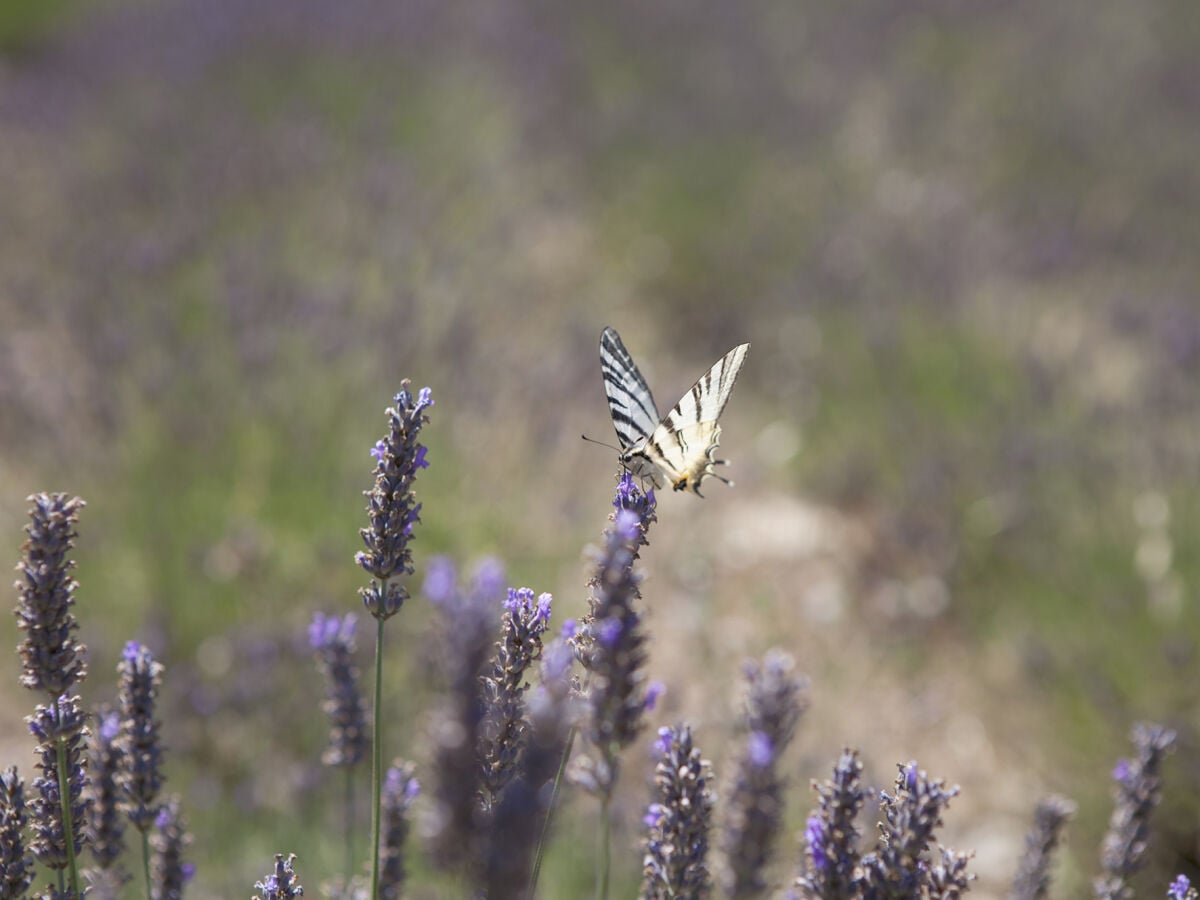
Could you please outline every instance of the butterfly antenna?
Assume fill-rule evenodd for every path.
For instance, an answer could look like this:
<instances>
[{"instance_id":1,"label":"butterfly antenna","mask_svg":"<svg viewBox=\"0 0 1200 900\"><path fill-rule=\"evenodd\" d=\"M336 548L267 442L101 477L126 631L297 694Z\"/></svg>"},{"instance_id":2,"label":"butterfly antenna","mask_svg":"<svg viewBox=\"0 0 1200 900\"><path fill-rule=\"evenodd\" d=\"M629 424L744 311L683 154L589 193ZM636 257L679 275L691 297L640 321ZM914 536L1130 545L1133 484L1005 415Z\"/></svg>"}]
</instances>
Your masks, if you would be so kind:
<instances>
[{"instance_id":1,"label":"butterfly antenna","mask_svg":"<svg viewBox=\"0 0 1200 900\"><path fill-rule=\"evenodd\" d=\"M591 438L584 434L580 436L584 441L594 443L616 451L619 453L621 452L620 448L614 446L606 442Z\"/></svg>"}]
</instances>

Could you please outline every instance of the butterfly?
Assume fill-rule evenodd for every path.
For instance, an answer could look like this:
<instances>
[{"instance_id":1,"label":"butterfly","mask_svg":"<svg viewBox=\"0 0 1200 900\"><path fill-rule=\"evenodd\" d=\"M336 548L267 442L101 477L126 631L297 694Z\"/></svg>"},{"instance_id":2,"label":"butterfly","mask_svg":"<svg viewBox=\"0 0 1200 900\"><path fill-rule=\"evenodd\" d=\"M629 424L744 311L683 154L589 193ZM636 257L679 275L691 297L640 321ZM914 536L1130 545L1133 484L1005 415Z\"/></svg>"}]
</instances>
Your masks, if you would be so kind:
<instances>
[{"instance_id":1,"label":"butterfly","mask_svg":"<svg viewBox=\"0 0 1200 900\"><path fill-rule=\"evenodd\" d=\"M724 355L679 401L665 417L660 417L648 385L614 329L606 326L600 338L601 369L612 420L620 445L620 461L626 470L659 488L663 486L661 475L677 490L690 490L698 496L704 478L711 475L728 484L733 483L715 473L713 466L727 463L712 456L718 446L721 428L718 422L750 347L749 343L740 344Z\"/></svg>"}]
</instances>

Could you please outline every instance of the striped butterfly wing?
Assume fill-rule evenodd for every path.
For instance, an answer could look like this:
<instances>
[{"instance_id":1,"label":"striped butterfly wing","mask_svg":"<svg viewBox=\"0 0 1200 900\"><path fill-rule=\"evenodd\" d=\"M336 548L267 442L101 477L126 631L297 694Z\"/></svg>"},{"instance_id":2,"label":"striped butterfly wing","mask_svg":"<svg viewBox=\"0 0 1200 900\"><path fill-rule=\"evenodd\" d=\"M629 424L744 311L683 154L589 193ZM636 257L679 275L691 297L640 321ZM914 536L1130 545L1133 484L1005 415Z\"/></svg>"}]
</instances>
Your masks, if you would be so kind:
<instances>
[{"instance_id":1,"label":"striped butterfly wing","mask_svg":"<svg viewBox=\"0 0 1200 900\"><path fill-rule=\"evenodd\" d=\"M622 449L627 450L644 442L660 424L660 418L650 390L615 329L607 326L601 334L600 347L602 376L614 427Z\"/></svg>"},{"instance_id":2,"label":"striped butterfly wing","mask_svg":"<svg viewBox=\"0 0 1200 900\"><path fill-rule=\"evenodd\" d=\"M713 457L718 446L721 429L718 420L729 399L737 376L747 356L750 345L746 343L735 347L713 365L709 371L684 395L641 445L631 448L624 456L630 460L625 463L638 474L645 474L637 469L650 468L662 473L676 490L689 490L701 497L699 489L705 477L713 476L730 483L714 472L713 465L726 463ZM650 465L634 467L643 460Z\"/></svg>"}]
</instances>

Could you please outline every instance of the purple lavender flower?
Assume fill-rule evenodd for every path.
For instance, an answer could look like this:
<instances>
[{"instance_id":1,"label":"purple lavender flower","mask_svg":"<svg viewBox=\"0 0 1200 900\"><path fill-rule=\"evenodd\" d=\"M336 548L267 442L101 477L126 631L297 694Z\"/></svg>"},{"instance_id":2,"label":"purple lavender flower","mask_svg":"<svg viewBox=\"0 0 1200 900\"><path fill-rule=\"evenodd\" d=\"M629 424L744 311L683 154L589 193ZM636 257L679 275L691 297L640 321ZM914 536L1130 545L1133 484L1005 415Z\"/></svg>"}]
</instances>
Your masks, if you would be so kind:
<instances>
[{"instance_id":1,"label":"purple lavender flower","mask_svg":"<svg viewBox=\"0 0 1200 900\"><path fill-rule=\"evenodd\" d=\"M87 761L83 745L87 736L86 719L75 696L63 695L50 705L37 707L34 715L27 719L30 730L39 742L38 751L40 776L32 781L36 794L31 804L34 824L34 837L30 848L39 863L56 870L66 869L71 859L76 858L86 836L88 804L84 797ZM68 848L58 773L59 746L65 750L68 790L71 848Z\"/></svg>"},{"instance_id":2,"label":"purple lavender flower","mask_svg":"<svg viewBox=\"0 0 1200 900\"><path fill-rule=\"evenodd\" d=\"M157 797L163 783L162 766L162 753L159 735L160 724L155 718L155 708L164 666L155 661L149 649L131 640L125 647L122 660L118 665L119 681L118 694L121 716L121 734L117 739L125 762L117 779L122 793L121 806L139 831L146 832L156 818L158 811Z\"/></svg>"},{"instance_id":3,"label":"purple lavender flower","mask_svg":"<svg viewBox=\"0 0 1200 900\"><path fill-rule=\"evenodd\" d=\"M644 707L647 712L653 711L656 707L658 702L664 694L666 690L666 686L660 681L653 681L648 684L645 694L644 701Z\"/></svg>"},{"instance_id":4,"label":"purple lavender flower","mask_svg":"<svg viewBox=\"0 0 1200 900\"><path fill-rule=\"evenodd\" d=\"M611 526L605 533L605 545L599 557L596 573L590 581L589 611L573 640L579 659L589 674L588 704L590 712L584 731L596 754L579 758L572 776L578 784L602 795L609 795L616 780L618 753L639 735L645 710L645 638L635 603L639 598L638 577L632 569L639 549L645 544L646 531L655 518L653 499L642 495L627 472L618 483Z\"/></svg>"},{"instance_id":5,"label":"purple lavender flower","mask_svg":"<svg viewBox=\"0 0 1200 900\"><path fill-rule=\"evenodd\" d=\"M1196 889L1192 887L1189 879L1184 875L1180 874L1170 886L1167 891L1167 895L1170 900L1197 900L1198 894Z\"/></svg>"},{"instance_id":6,"label":"purple lavender flower","mask_svg":"<svg viewBox=\"0 0 1200 900\"><path fill-rule=\"evenodd\" d=\"M861 785L862 765L855 751L847 748L841 754L833 772L833 779L813 786L818 795L818 808L808 819L805 834L808 851L806 868L794 885L801 897L828 900L845 900L855 895L855 871L859 863L858 841L860 834L856 821L864 802L865 792Z\"/></svg>"},{"instance_id":7,"label":"purple lavender flower","mask_svg":"<svg viewBox=\"0 0 1200 900\"><path fill-rule=\"evenodd\" d=\"M78 498L67 499L66 494L40 494L29 496L31 524L25 528L28 538L22 546L23 556L17 567L21 577L17 584L18 600L15 612L19 627L26 635L17 648L23 664L21 684L55 699L69 691L86 676L85 647L73 637L78 627L72 611L77 583L69 574L75 563L67 558L77 534L75 528L79 512L86 504Z\"/></svg>"},{"instance_id":8,"label":"purple lavender flower","mask_svg":"<svg viewBox=\"0 0 1200 900\"><path fill-rule=\"evenodd\" d=\"M92 775L88 794L91 806L88 840L92 856L101 869L119 868L116 863L124 848L125 823L119 806L121 795L117 780L123 765L123 754L117 739L120 732L120 716L112 709L101 709L97 716L97 726L92 735L89 756Z\"/></svg>"},{"instance_id":9,"label":"purple lavender flower","mask_svg":"<svg viewBox=\"0 0 1200 900\"><path fill-rule=\"evenodd\" d=\"M366 549L355 555L357 563L372 576L371 585L360 590L366 608L378 619L384 620L397 613L408 596L408 590L395 579L413 572L410 544L415 524L420 521L421 504L416 501L413 485L418 471L428 466L424 448L417 440L421 427L429 420L424 411L433 405L429 389L422 389L415 403L409 390L409 383L406 379L387 412L390 424L389 432L370 453L376 460L374 488L364 494L368 499L367 510L370 526L359 531Z\"/></svg>"},{"instance_id":10,"label":"purple lavender flower","mask_svg":"<svg viewBox=\"0 0 1200 900\"><path fill-rule=\"evenodd\" d=\"M194 865L183 861L183 852L192 839L180 814L178 797L173 797L160 807L155 819L155 830L149 838L153 853L151 861L152 895L153 900L181 900L185 884L194 877Z\"/></svg>"},{"instance_id":11,"label":"purple lavender flower","mask_svg":"<svg viewBox=\"0 0 1200 900\"><path fill-rule=\"evenodd\" d=\"M369 741L364 700L359 685L360 672L354 661L356 652L355 631L356 617L351 613L341 618L316 612L309 628L309 642L316 655L318 667L325 677L326 695L321 707L329 718L331 727L328 745L321 758L325 765L339 767L358 765L367 756Z\"/></svg>"},{"instance_id":12,"label":"purple lavender flower","mask_svg":"<svg viewBox=\"0 0 1200 900\"><path fill-rule=\"evenodd\" d=\"M1134 894L1128 880L1144 865L1150 830L1150 817L1161 796L1161 767L1175 740L1174 732L1157 725L1139 724L1133 728L1132 739L1135 749L1135 757L1118 764L1113 774L1116 785L1116 803L1102 847L1102 874L1094 884L1095 895L1102 900L1131 900Z\"/></svg>"},{"instance_id":13,"label":"purple lavender flower","mask_svg":"<svg viewBox=\"0 0 1200 900\"><path fill-rule=\"evenodd\" d=\"M528 725L524 716L524 695L528 687L526 676L529 667L542 656L542 637L548 625L552 598L547 592L536 597L530 588L509 589L501 622L501 636L492 659L489 673L482 677L483 695L487 710L481 729L479 752L483 769L481 802L484 809L489 810L515 775L520 757L524 749Z\"/></svg>"},{"instance_id":14,"label":"purple lavender flower","mask_svg":"<svg viewBox=\"0 0 1200 900\"><path fill-rule=\"evenodd\" d=\"M296 858L294 854L290 854L285 860L283 854L275 854L275 870L261 881L255 883L255 888L262 893L255 896L252 900L290 900L303 895L303 889L298 881L293 865Z\"/></svg>"},{"instance_id":15,"label":"purple lavender flower","mask_svg":"<svg viewBox=\"0 0 1200 900\"><path fill-rule=\"evenodd\" d=\"M1047 895L1050 879L1050 868L1053 852L1061 841L1067 822L1074 814L1076 807L1070 800L1056 796L1049 796L1039 802L1035 811L1033 827L1026 838L1026 846L1010 894L1010 900L1041 900Z\"/></svg>"},{"instance_id":16,"label":"purple lavender flower","mask_svg":"<svg viewBox=\"0 0 1200 900\"><path fill-rule=\"evenodd\" d=\"M930 878L930 869L923 861L923 856L931 847L936 829L942 824L942 813L959 788L946 788L942 780L931 781L913 762L899 767L894 796L881 792L881 803L880 842L878 850L862 858L863 876L860 886L864 900L907 900L933 888ZM965 871L965 864L957 864L959 857L952 854L948 870L938 877L948 880L950 876L964 883L969 877Z\"/></svg>"},{"instance_id":17,"label":"purple lavender flower","mask_svg":"<svg viewBox=\"0 0 1200 900\"><path fill-rule=\"evenodd\" d=\"M414 768L413 763L396 760L387 771L383 785L381 866L379 886L379 895L387 900L397 900L403 895L406 876L404 846L409 829L409 808L419 792L419 783L413 774Z\"/></svg>"},{"instance_id":18,"label":"purple lavender flower","mask_svg":"<svg viewBox=\"0 0 1200 900\"><path fill-rule=\"evenodd\" d=\"M670 730L668 748L654 770L655 798L651 808L655 814L648 813L644 820L648 826L644 846L643 882L639 896L645 900L665 900L672 897L706 897L712 884L706 861L713 801L710 786L710 765L693 745L690 728L685 724Z\"/></svg>"},{"instance_id":19,"label":"purple lavender flower","mask_svg":"<svg viewBox=\"0 0 1200 900\"><path fill-rule=\"evenodd\" d=\"M13 766L0 773L0 897L15 898L23 896L34 878L32 861L26 849L24 832L27 821L23 782L18 774L17 768Z\"/></svg>"},{"instance_id":20,"label":"purple lavender flower","mask_svg":"<svg viewBox=\"0 0 1200 900\"><path fill-rule=\"evenodd\" d=\"M766 890L765 869L782 825L785 779L778 773L777 760L791 739L804 706L805 680L793 674L795 663L789 655L777 649L768 652L760 665L751 661L745 668L748 686L744 724L748 734L747 743L737 760L722 843L726 863L722 879L725 895L735 898L755 896Z\"/></svg>"}]
</instances>

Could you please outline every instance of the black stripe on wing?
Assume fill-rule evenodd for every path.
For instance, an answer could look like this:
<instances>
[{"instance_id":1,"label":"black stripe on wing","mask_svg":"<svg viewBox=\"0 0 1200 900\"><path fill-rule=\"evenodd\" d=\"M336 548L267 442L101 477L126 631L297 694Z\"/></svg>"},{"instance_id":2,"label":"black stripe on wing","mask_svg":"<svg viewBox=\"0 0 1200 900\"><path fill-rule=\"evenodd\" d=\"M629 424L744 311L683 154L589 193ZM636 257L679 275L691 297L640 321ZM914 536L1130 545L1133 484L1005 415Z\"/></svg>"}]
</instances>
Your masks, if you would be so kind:
<instances>
[{"instance_id":1,"label":"black stripe on wing","mask_svg":"<svg viewBox=\"0 0 1200 900\"><path fill-rule=\"evenodd\" d=\"M714 364L675 405L662 422L671 432L676 433L696 423L717 421L729 399L734 383L748 352L749 344L743 344L734 348Z\"/></svg>"},{"instance_id":2,"label":"black stripe on wing","mask_svg":"<svg viewBox=\"0 0 1200 900\"><path fill-rule=\"evenodd\" d=\"M600 344L601 370L614 427L623 449L630 447L647 438L659 424L659 416L649 387L614 329L608 327L602 332Z\"/></svg>"}]
</instances>

